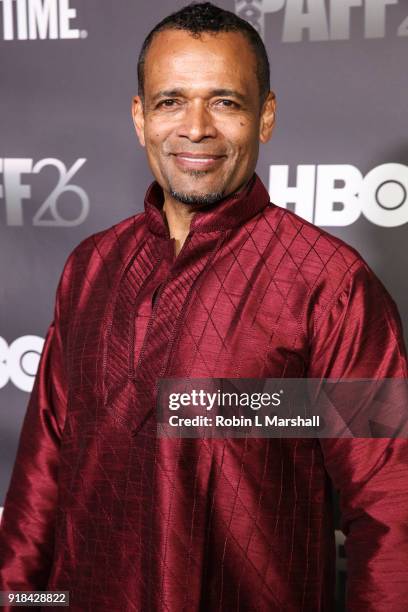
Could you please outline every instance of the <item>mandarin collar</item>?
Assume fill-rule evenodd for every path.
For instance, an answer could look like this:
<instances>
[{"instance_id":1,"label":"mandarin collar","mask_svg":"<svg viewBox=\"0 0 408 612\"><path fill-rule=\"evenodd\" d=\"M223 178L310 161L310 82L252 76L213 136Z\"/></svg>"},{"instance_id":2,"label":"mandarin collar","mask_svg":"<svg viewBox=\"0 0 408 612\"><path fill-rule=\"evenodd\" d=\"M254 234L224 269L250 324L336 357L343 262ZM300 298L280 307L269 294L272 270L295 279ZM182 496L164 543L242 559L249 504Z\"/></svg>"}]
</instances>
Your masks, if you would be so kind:
<instances>
[{"instance_id":1,"label":"mandarin collar","mask_svg":"<svg viewBox=\"0 0 408 612\"><path fill-rule=\"evenodd\" d=\"M241 225L246 221L264 209L270 203L269 194L259 177L255 172L244 188L238 193L234 193L227 196L214 205L205 210L195 213L190 226L190 232L207 232L227 230ZM153 234L168 237L169 233L162 211L164 200L163 190L155 180L147 190L144 203L147 223L148 227Z\"/></svg>"}]
</instances>

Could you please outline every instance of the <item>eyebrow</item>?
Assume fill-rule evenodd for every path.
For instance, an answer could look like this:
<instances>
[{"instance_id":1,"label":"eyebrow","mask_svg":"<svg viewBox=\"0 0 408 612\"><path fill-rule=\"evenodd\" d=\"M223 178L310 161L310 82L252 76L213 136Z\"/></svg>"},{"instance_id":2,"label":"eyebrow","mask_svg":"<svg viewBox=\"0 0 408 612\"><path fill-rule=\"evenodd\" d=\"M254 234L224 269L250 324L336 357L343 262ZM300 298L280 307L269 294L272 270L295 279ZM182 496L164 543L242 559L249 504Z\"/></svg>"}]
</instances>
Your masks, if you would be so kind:
<instances>
[{"instance_id":1,"label":"eyebrow","mask_svg":"<svg viewBox=\"0 0 408 612\"><path fill-rule=\"evenodd\" d=\"M215 89L210 92L210 97L219 96L223 96L234 97L244 103L247 101L245 96L239 92L235 90L223 88L222 89L218 88L220 89ZM152 99L153 103L157 101L159 98L168 97L185 96L186 90L179 88L169 90L163 90L154 95Z\"/></svg>"}]
</instances>

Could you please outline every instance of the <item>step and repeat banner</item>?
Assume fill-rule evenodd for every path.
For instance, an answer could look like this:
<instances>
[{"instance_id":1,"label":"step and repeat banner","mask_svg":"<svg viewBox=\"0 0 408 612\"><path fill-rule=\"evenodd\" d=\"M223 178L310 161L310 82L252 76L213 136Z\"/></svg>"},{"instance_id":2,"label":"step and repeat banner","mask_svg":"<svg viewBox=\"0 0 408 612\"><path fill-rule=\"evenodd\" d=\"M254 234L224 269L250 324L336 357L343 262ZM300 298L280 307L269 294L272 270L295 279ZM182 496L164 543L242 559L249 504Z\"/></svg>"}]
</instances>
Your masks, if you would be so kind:
<instances>
[{"instance_id":1,"label":"step and repeat banner","mask_svg":"<svg viewBox=\"0 0 408 612\"><path fill-rule=\"evenodd\" d=\"M0 347L0 503L2 507L14 459L19 432L41 352L46 329L52 317L54 297L58 279L68 254L83 238L143 209L144 192L152 179L143 151L135 136L130 113L131 99L137 91L136 60L144 37L160 19L186 4L176 0L120 0L0 0L0 286L1 298ZM226 0L216 4L235 12L255 26L263 37L270 57L272 87L277 95L277 124L272 140L261 148L258 171L276 204L290 209L353 245L373 268L398 305L404 325L408 329L407 253L408 233L408 89L405 82L408 45L408 2L401 0Z\"/></svg>"}]
</instances>

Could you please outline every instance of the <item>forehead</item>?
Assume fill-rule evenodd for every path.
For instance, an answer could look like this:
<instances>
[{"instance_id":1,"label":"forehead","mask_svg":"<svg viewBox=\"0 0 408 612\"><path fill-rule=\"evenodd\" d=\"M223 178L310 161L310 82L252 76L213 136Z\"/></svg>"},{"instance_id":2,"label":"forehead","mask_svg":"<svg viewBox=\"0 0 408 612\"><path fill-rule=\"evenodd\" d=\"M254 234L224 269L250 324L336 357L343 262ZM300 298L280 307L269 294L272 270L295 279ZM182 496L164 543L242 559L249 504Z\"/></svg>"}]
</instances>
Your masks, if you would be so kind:
<instances>
[{"instance_id":1,"label":"forehead","mask_svg":"<svg viewBox=\"0 0 408 612\"><path fill-rule=\"evenodd\" d=\"M201 33L199 37L194 37L188 32L181 30L165 30L156 34L147 53L145 64L145 94L153 93L156 88L166 88L169 84L173 88L178 86L201 87L239 87L244 90L250 90L257 85L255 54L246 37L239 32Z\"/></svg>"}]
</instances>

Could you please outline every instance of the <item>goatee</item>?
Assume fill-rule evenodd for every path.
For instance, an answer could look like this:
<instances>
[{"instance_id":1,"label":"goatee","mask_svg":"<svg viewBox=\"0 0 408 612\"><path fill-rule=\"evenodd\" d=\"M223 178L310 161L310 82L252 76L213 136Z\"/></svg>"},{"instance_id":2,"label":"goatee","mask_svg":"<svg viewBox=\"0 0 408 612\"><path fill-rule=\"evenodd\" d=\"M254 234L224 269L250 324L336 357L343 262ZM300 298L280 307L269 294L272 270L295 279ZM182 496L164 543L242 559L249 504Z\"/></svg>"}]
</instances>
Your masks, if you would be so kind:
<instances>
[{"instance_id":1,"label":"goatee","mask_svg":"<svg viewBox=\"0 0 408 612\"><path fill-rule=\"evenodd\" d=\"M188 205L200 207L213 205L220 201L223 197L222 192L216 192L192 194L187 193L178 191L171 189L170 193L173 198L180 202Z\"/></svg>"},{"instance_id":2,"label":"goatee","mask_svg":"<svg viewBox=\"0 0 408 612\"><path fill-rule=\"evenodd\" d=\"M224 196L222 191L216 191L208 193L201 193L191 194L181 191L176 190L170 184L170 193L173 198L184 204L200 207L213 205L220 201ZM187 173L192 177L198 178L208 173L206 172L207 171L193 170Z\"/></svg>"}]
</instances>

